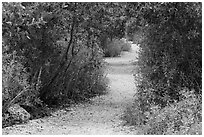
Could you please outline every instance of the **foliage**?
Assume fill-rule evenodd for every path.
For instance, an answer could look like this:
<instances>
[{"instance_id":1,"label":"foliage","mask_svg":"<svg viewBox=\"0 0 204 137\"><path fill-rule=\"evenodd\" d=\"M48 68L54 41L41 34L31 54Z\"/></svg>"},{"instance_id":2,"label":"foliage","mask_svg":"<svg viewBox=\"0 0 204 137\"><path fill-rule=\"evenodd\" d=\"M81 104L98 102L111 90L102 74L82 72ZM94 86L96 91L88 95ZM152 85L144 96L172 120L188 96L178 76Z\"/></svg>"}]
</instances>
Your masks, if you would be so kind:
<instances>
[{"instance_id":1,"label":"foliage","mask_svg":"<svg viewBox=\"0 0 204 137\"><path fill-rule=\"evenodd\" d=\"M3 113L6 112L11 104L18 103L31 113L39 107L46 107L46 105L57 106L72 102L85 100L96 95L103 94L106 88L106 82L104 74L103 47L103 39L122 37L124 36L125 25L125 20L123 16L123 4L115 3L74 3L70 2L58 3L49 3L27 2L17 3L13 2L9 3L4 2L2 5L2 38L3 42L2 46L3 52Z\"/></svg>"},{"instance_id":2,"label":"foliage","mask_svg":"<svg viewBox=\"0 0 204 137\"><path fill-rule=\"evenodd\" d=\"M119 40L115 39L111 40L113 41L108 40L107 42L107 46L104 51L105 57L115 57L120 55L121 51L121 45L119 44Z\"/></svg>"},{"instance_id":3,"label":"foliage","mask_svg":"<svg viewBox=\"0 0 204 137\"><path fill-rule=\"evenodd\" d=\"M196 94L201 94L201 85L202 53L202 47L201 10L201 3L147 3L142 12L143 22L146 25L139 31L145 34L141 43L140 41L140 46L141 50L140 57L138 62L141 68L141 73L144 80L141 90L150 89L155 99L154 101L160 104L166 103L171 102L175 100L179 100L179 93L180 89L186 87L189 89L194 89L196 92ZM159 103L160 100L157 98L161 98L167 99Z\"/></svg>"},{"instance_id":4,"label":"foliage","mask_svg":"<svg viewBox=\"0 0 204 137\"><path fill-rule=\"evenodd\" d=\"M122 39L114 39L111 41L108 39L106 47L105 46L104 51L105 57L115 57L120 55L122 51L129 51L131 50L131 46L130 43L128 43L124 38Z\"/></svg>"},{"instance_id":5,"label":"foliage","mask_svg":"<svg viewBox=\"0 0 204 137\"><path fill-rule=\"evenodd\" d=\"M137 91L134 106L128 110L125 116L126 121L130 124L131 123L137 126L142 126L141 130L141 134L201 134L202 119L196 116L198 113L202 118L201 111L202 113L201 107L202 103L200 98L202 97L202 51L202 26L201 3L129 3L127 7L131 7L131 10L127 11L128 15L131 20L128 25L129 31L129 37L135 37L135 43L140 45L139 57L136 64L140 68L136 71L135 78L137 86ZM182 97L186 95L190 97L183 99ZM130 35L133 33L137 34L134 36ZM189 91L195 91L192 93Z\"/></svg>"},{"instance_id":6,"label":"foliage","mask_svg":"<svg viewBox=\"0 0 204 137\"><path fill-rule=\"evenodd\" d=\"M6 105L2 108L5 110L10 106L6 106L9 104L16 103L15 102L28 104L31 103L36 105L41 102L37 96L39 95L39 89L41 85L44 81L41 75L43 73L44 75L44 62L53 55L47 53L54 51L54 47L51 46L51 39L54 40L58 36L51 36L52 33L47 31L51 26L46 26L41 18L39 18L39 11L43 9L35 9L40 5L36 3L28 7L24 7L19 3L3 3L3 22L2 26L3 46L3 59L6 63L3 63L3 70L6 73L3 73L3 77L7 77L16 82L6 82L9 87L13 85L17 86L19 82L24 84L20 84L22 88L15 90L11 89L7 95L7 99L3 99L3 105ZM5 94L7 89L3 89L3 93ZM46 39L48 34L50 39L47 39ZM5 97L3 94L3 98ZM14 56L15 58L11 57Z\"/></svg>"},{"instance_id":7,"label":"foliage","mask_svg":"<svg viewBox=\"0 0 204 137\"><path fill-rule=\"evenodd\" d=\"M141 108L138 104L139 100L136 100L134 106L130 107L126 113L124 117L128 124L137 126L139 131L139 134L147 134L168 135L173 135L177 134L182 135L189 135L202 134L202 106L202 102L201 97L198 98L193 91L185 90L185 89L179 92L182 94L181 101L173 103L163 108L157 105L152 105L148 111L147 110L143 110L144 112L139 113L138 109Z\"/></svg>"},{"instance_id":8,"label":"foliage","mask_svg":"<svg viewBox=\"0 0 204 137\"><path fill-rule=\"evenodd\" d=\"M131 45L126 39L122 38L120 41L121 46L121 50L124 51L130 51L131 49Z\"/></svg>"},{"instance_id":9,"label":"foliage","mask_svg":"<svg viewBox=\"0 0 204 137\"><path fill-rule=\"evenodd\" d=\"M24 103L28 104L32 102L34 104L40 104L40 103L36 97L39 94L38 91L37 91L40 85L40 82L38 81L35 86L34 83L29 83L28 81L29 75L25 70L24 66L20 63L20 60L23 58L16 55L16 52L14 52L10 54L2 54L4 55L2 61L3 59L2 67L3 65L2 72L2 79L3 77L2 86L2 95L3 113L4 113L9 106L16 102L16 101L20 103ZM18 98L21 97L21 99Z\"/></svg>"}]
</instances>

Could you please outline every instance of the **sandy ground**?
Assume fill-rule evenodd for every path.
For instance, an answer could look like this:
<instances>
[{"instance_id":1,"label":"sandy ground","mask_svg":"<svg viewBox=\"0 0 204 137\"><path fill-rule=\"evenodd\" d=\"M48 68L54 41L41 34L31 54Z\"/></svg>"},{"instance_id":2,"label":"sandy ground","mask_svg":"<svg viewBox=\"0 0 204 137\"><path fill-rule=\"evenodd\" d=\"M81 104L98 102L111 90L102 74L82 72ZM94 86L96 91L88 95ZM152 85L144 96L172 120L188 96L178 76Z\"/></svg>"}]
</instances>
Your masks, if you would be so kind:
<instances>
[{"instance_id":1,"label":"sandy ground","mask_svg":"<svg viewBox=\"0 0 204 137\"><path fill-rule=\"evenodd\" d=\"M96 97L92 99L91 103L79 104L67 109L57 111L50 117L39 119L29 121L27 124L16 125L2 129L2 134L17 135L17 134L22 135L34 134L35 135L65 135L69 134L82 135L130 135L135 133L131 128L127 126L123 126L124 121L120 120L127 106L132 104L134 98L135 90L134 78L132 74L133 67L132 63L136 56L136 52L138 49L136 45L132 45L132 52L123 52L121 57L111 58L107 58L105 59L108 64L107 71L107 76L109 80L109 90L108 94L102 96Z\"/></svg>"}]
</instances>

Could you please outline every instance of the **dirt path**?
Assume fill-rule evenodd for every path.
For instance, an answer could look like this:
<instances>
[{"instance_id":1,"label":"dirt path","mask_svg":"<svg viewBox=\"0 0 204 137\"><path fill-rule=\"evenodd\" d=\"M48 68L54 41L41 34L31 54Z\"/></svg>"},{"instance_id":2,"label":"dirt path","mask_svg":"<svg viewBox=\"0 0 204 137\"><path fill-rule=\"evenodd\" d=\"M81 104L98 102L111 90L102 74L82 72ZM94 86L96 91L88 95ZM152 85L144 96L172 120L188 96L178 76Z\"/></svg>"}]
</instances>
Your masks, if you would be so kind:
<instances>
[{"instance_id":1,"label":"dirt path","mask_svg":"<svg viewBox=\"0 0 204 137\"><path fill-rule=\"evenodd\" d=\"M135 92L134 87L134 78L132 74L133 67L131 64L134 59L135 61L135 51L138 49L133 44L132 49L134 49L130 52L126 52L122 53L121 57L113 58L107 58L106 61L108 64L107 76L109 79L109 93L105 95L98 97L94 98L91 103L81 104L76 105L72 107L67 110L63 110L53 113L53 116L45 118L33 120L29 121L29 123L5 128L2 131L3 134L19 134L24 135L28 134L43 135L52 135L73 134L94 135L92 134L103 135L134 134L134 132L130 130L130 127L122 126L123 122L121 119L123 113L127 106L131 104L133 100L133 96Z\"/></svg>"}]
</instances>

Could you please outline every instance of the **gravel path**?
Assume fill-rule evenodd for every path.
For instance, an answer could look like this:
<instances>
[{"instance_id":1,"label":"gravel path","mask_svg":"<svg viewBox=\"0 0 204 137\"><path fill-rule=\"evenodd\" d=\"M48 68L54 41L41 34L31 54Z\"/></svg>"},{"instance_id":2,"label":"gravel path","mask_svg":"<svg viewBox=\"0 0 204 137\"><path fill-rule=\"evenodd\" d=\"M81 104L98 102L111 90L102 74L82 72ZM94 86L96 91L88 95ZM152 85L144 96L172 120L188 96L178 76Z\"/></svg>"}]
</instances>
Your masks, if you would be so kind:
<instances>
[{"instance_id":1,"label":"gravel path","mask_svg":"<svg viewBox=\"0 0 204 137\"><path fill-rule=\"evenodd\" d=\"M134 134L135 132L131 130L131 128L127 126L123 126L124 121L121 120L121 117L127 106L132 104L133 100L133 96L135 93L135 89L134 78L132 74L133 67L131 63L135 58L135 52L138 48L134 45L132 45L132 52L123 52L121 57L111 58L106 58L106 62L108 63L107 76L109 79L109 90L108 94L102 96L96 97L92 99L91 103L79 104L67 109L57 111L50 117L39 119L29 121L27 124L15 125L11 127L4 128L2 131L3 136L6 134L15 135L19 134L24 135L32 134L39 135L60 135L64 134L91 135L121 135Z\"/></svg>"}]
</instances>

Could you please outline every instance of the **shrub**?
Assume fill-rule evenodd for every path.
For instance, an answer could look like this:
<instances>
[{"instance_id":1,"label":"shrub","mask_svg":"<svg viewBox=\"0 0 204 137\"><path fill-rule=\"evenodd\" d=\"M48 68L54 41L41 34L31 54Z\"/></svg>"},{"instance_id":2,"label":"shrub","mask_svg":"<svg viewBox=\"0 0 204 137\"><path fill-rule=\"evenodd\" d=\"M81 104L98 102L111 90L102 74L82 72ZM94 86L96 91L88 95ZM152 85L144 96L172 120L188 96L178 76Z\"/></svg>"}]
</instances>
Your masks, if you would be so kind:
<instances>
[{"instance_id":1,"label":"shrub","mask_svg":"<svg viewBox=\"0 0 204 137\"><path fill-rule=\"evenodd\" d=\"M169 98L169 100L179 100L179 91L181 87L186 87L190 89L194 89L197 94L201 94L201 70L202 62L201 53L202 49L201 26L201 14L200 3L167 3L161 4L159 2L157 6L161 8L161 11L147 9L144 13L144 17L148 24L143 30L145 34L143 41L140 46L142 50L141 51L139 61L143 77L146 82L148 88L152 88L157 99L159 95L162 98ZM173 8L171 12L166 12L169 8L169 7ZM148 8L154 5L152 2ZM163 20L166 16L169 20ZM152 16L158 14L159 17ZM151 18L146 18L150 16L150 15L151 13ZM187 22L184 24L181 22Z\"/></svg>"},{"instance_id":2,"label":"shrub","mask_svg":"<svg viewBox=\"0 0 204 137\"><path fill-rule=\"evenodd\" d=\"M162 109L157 109L153 111L150 111L151 115L149 115L147 124L149 128L148 129L145 134L180 134L184 135L189 134L202 134L202 128L200 125L202 122L202 118L201 120L202 114L202 105L200 98L196 97L195 93L191 91L183 90L181 94L185 97L180 101L177 103L172 104ZM199 128L195 130L195 126L196 124Z\"/></svg>"},{"instance_id":3,"label":"shrub","mask_svg":"<svg viewBox=\"0 0 204 137\"><path fill-rule=\"evenodd\" d=\"M107 40L107 44L104 52L106 58L107 57L114 57L119 56L121 52L121 48L122 48L120 44L119 45L119 40L115 39L111 40L113 41Z\"/></svg>"},{"instance_id":4,"label":"shrub","mask_svg":"<svg viewBox=\"0 0 204 137\"><path fill-rule=\"evenodd\" d=\"M3 82L3 111L7 109L11 103L18 103L26 105L26 104L39 105L41 106L41 101L39 98L39 90L43 84L47 81L47 79L51 74L46 73L48 68L47 63L49 59L56 62L56 59L59 59L59 49L53 46L55 41L61 36L56 33L52 33L55 28L51 26L52 22L47 26L43 23L42 18L39 22L37 10L39 10L35 8L41 5L38 3L31 3L25 7L20 3L3 3L3 10L2 14L3 20L2 24L3 56L3 76L5 79Z\"/></svg>"},{"instance_id":5,"label":"shrub","mask_svg":"<svg viewBox=\"0 0 204 137\"><path fill-rule=\"evenodd\" d=\"M139 131L138 133L141 134L149 134L154 135L152 134L161 135L172 135L170 134L179 135L194 135L198 134L201 135L202 133L202 102L201 97L196 96L194 92L193 91L185 90L181 90L182 97L181 101L170 104L163 108L157 105L151 105L149 110L144 110L140 111L141 107L138 104L139 100L135 100L134 106L133 106L127 110L124 118L128 124L136 126Z\"/></svg>"},{"instance_id":6,"label":"shrub","mask_svg":"<svg viewBox=\"0 0 204 137\"><path fill-rule=\"evenodd\" d=\"M112 41L108 40L107 43L104 53L105 55L105 57L115 57L120 55L122 51L130 51L131 49L131 44L127 42L124 38L120 39L113 39Z\"/></svg>"},{"instance_id":7,"label":"shrub","mask_svg":"<svg viewBox=\"0 0 204 137\"><path fill-rule=\"evenodd\" d=\"M130 51L131 49L131 44L125 39L123 38L120 40L121 44L120 42L121 46L121 50L124 51Z\"/></svg>"},{"instance_id":8,"label":"shrub","mask_svg":"<svg viewBox=\"0 0 204 137\"><path fill-rule=\"evenodd\" d=\"M11 103L17 103L31 113L35 118L39 118L40 114L36 114L35 111L39 111L41 107L43 114L46 110L48 105L53 106L53 105L57 106L77 101L85 100L96 95L103 94L106 87L105 77L103 74L103 54L98 44L99 42L95 34L99 32L94 32L87 26L87 22L81 18L83 13L87 11L87 15L91 14L90 9L82 9L87 3L23 3L2 3L2 24L3 56L3 114ZM65 9L70 6L77 7L77 11L72 11L73 8Z\"/></svg>"},{"instance_id":9,"label":"shrub","mask_svg":"<svg viewBox=\"0 0 204 137\"><path fill-rule=\"evenodd\" d=\"M13 124L15 124L19 122L24 122L22 121L14 121L12 117L13 117L9 112L8 114L8 110L14 103L28 105L33 104L31 105L37 106L42 105L42 102L37 97L39 94L38 90L40 85L40 80L36 83L28 83L29 73L26 72L25 68L21 63L22 57L16 55L16 52L14 52L9 54L7 53L3 53L2 66L2 93L2 126L4 127L9 126Z\"/></svg>"},{"instance_id":10,"label":"shrub","mask_svg":"<svg viewBox=\"0 0 204 137\"><path fill-rule=\"evenodd\" d=\"M8 54L4 53L3 56L3 62L2 67L3 65L2 73L3 71L2 76L3 79L2 84L2 96L3 114L9 106L15 103L22 103L20 104L26 103L28 104L32 102L33 104L38 102L36 96L39 94L38 91L37 91L40 85L40 81L37 82L39 83L32 83L32 84L28 82L29 75L30 74L25 71L25 67L20 63L20 60L23 58L16 55L16 52L11 53L13 54Z\"/></svg>"},{"instance_id":11,"label":"shrub","mask_svg":"<svg viewBox=\"0 0 204 137\"><path fill-rule=\"evenodd\" d=\"M136 117L140 117L138 121L131 122L138 124L145 123L140 134L201 134L201 131L195 126L201 127L201 114L201 104L202 91L201 86L202 80L201 76L202 64L202 22L201 20L202 16L201 3L146 3L143 5L139 3L136 7L142 9L139 13L140 17L136 19L136 26L133 22L136 32L136 43L140 43L140 48L139 57L137 63L139 77L135 76L137 87L137 91L135 103L132 111L128 111L136 115ZM135 108L142 112L135 113ZM185 100L182 96L186 96ZM141 18L142 21L138 23Z\"/></svg>"},{"instance_id":12,"label":"shrub","mask_svg":"<svg viewBox=\"0 0 204 137\"><path fill-rule=\"evenodd\" d=\"M73 101L75 102L87 100L87 99L96 95L104 94L107 84L105 81L104 70L104 63L102 59L103 53L102 55L102 51L96 44L94 48L95 49L93 49L86 47L80 47L80 49L78 53L74 58L68 70L61 74L59 74L59 80L57 80L50 86L50 90L48 95L46 96L48 101L47 104L58 106L58 105L63 104L70 103L68 102Z\"/></svg>"},{"instance_id":13,"label":"shrub","mask_svg":"<svg viewBox=\"0 0 204 137\"><path fill-rule=\"evenodd\" d=\"M139 41L140 47L140 51L138 61L137 59L137 64L140 68L138 72L141 75L140 82L137 81L138 87L138 93L142 100L147 100L148 104L156 104L164 108L168 104L180 100L179 95L180 89L185 87L189 89L194 89L196 94L201 94L201 82L202 84L201 75L202 61L201 54L202 49L201 14L201 3L149 3L142 7L144 9L141 14L141 18L146 22L142 22L140 28L136 23L135 32L136 30L137 44ZM168 11L170 7L171 11Z\"/></svg>"}]
</instances>

